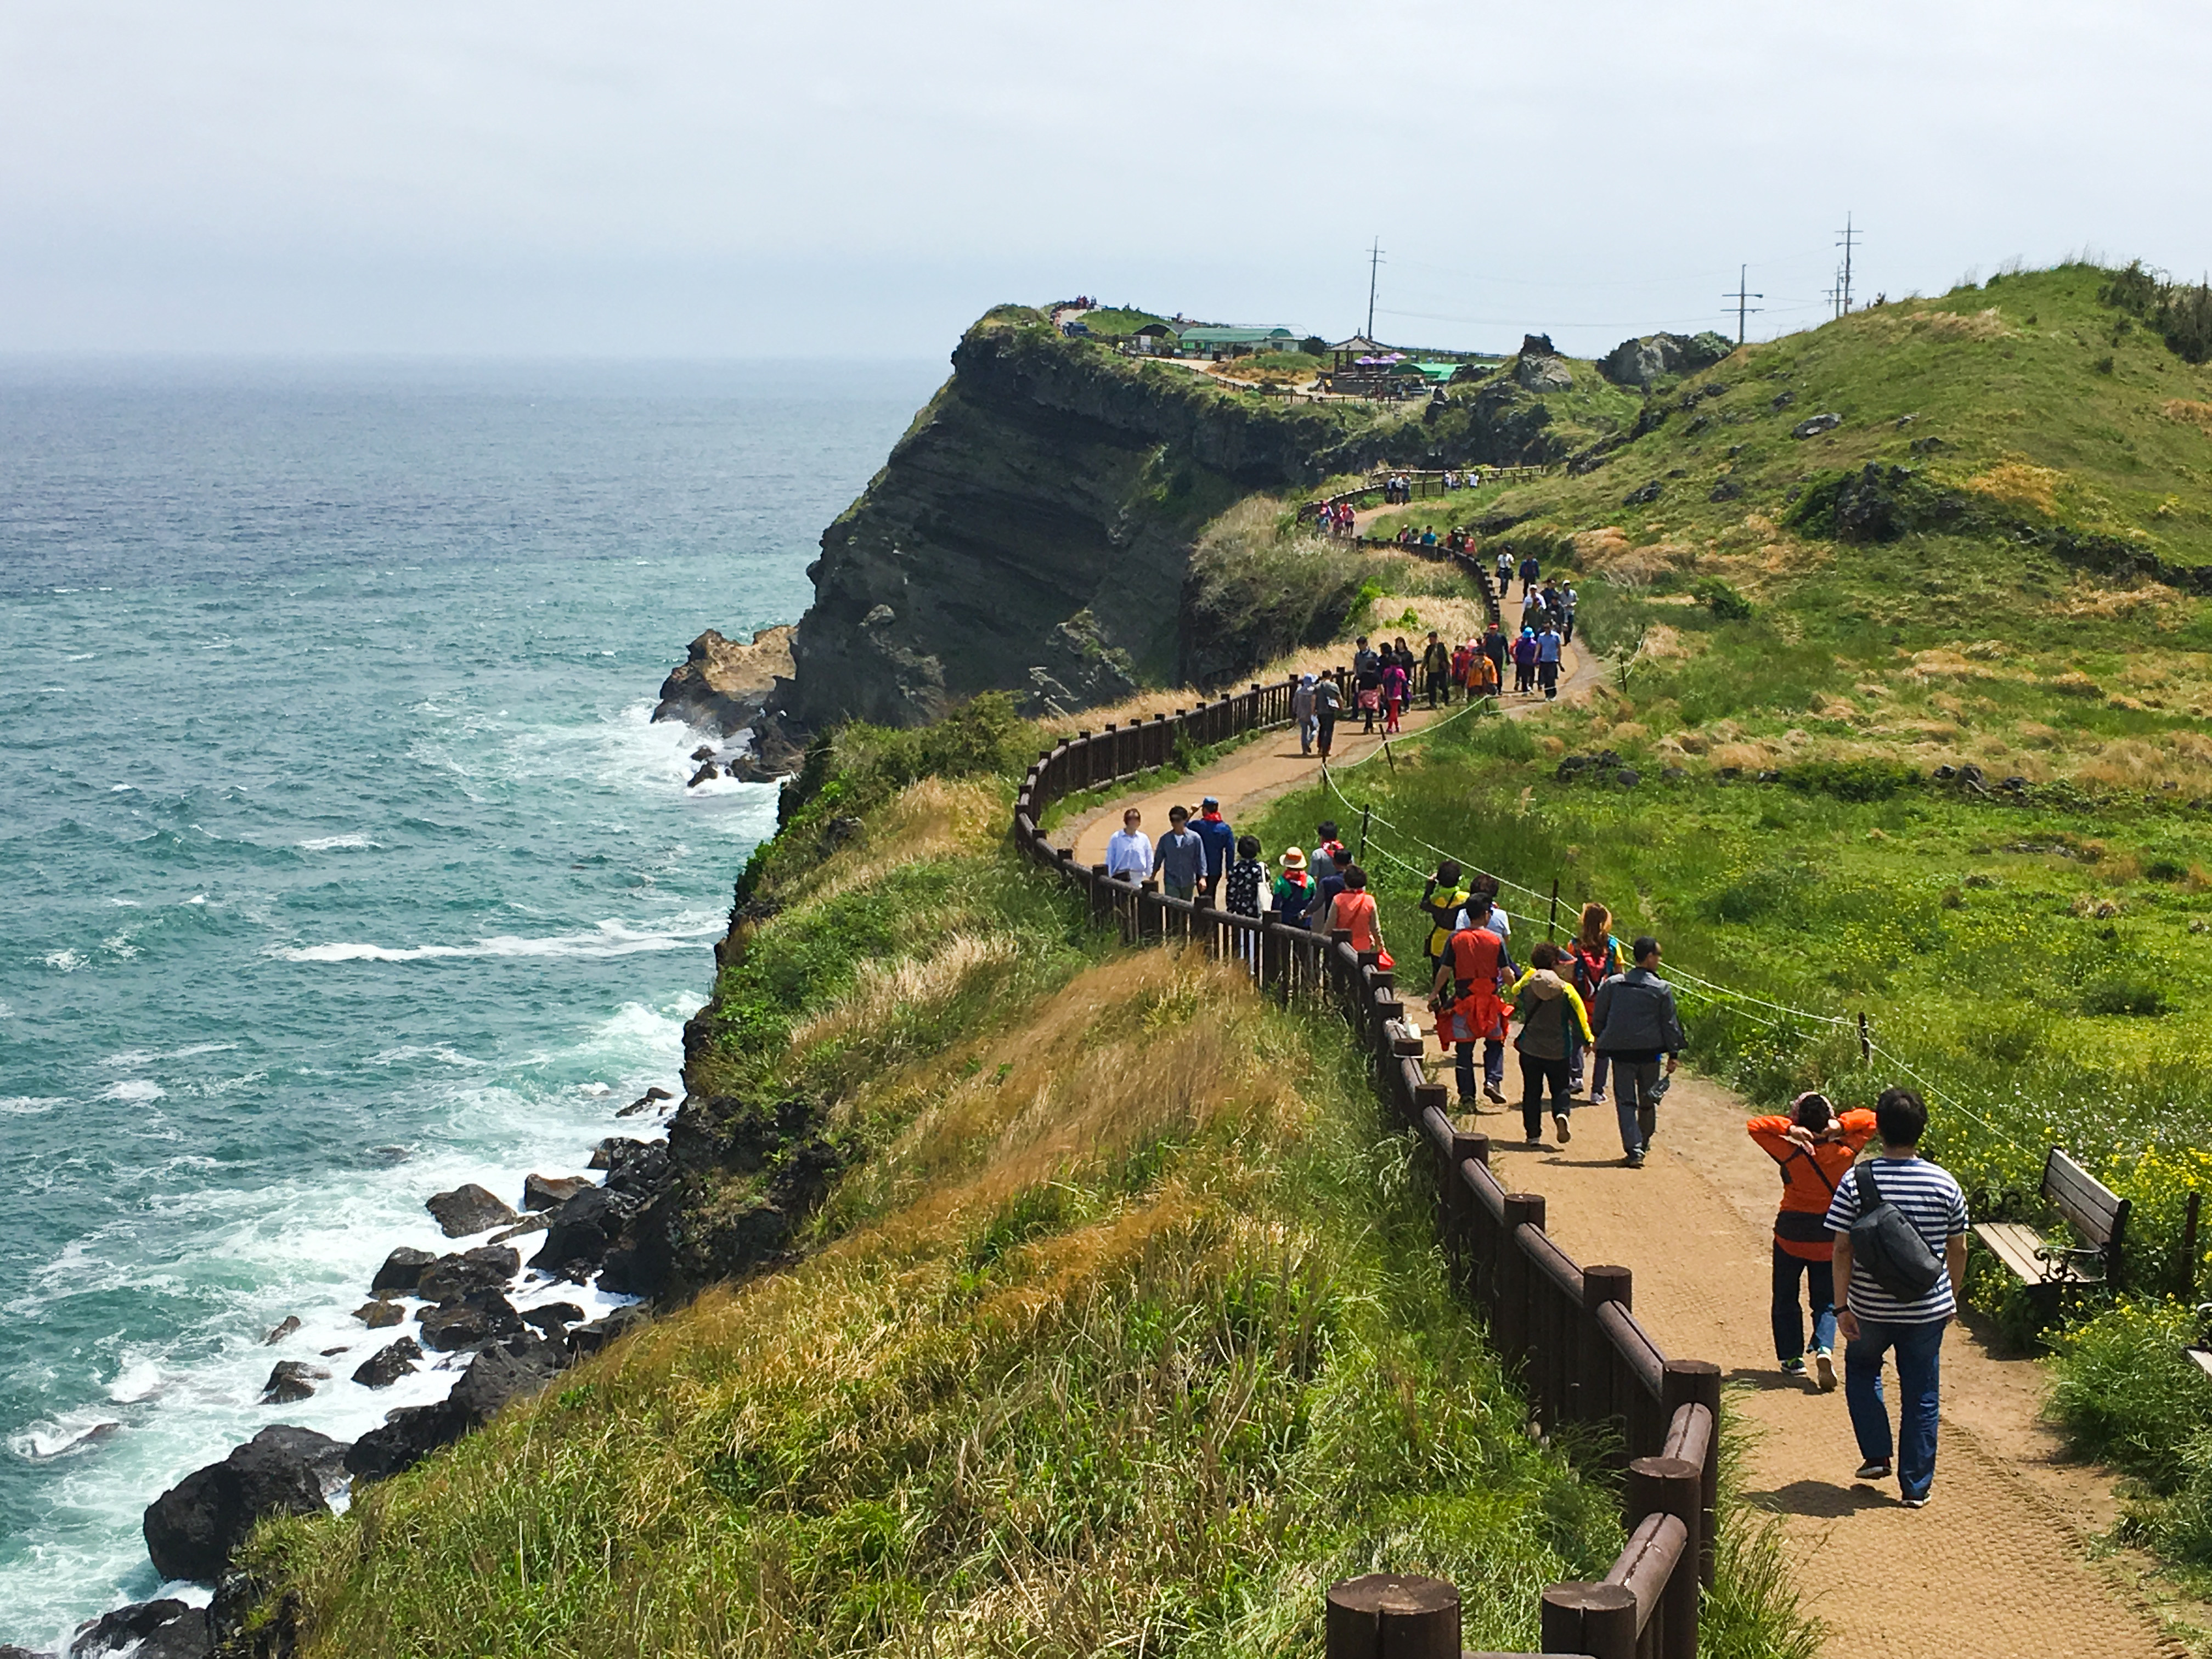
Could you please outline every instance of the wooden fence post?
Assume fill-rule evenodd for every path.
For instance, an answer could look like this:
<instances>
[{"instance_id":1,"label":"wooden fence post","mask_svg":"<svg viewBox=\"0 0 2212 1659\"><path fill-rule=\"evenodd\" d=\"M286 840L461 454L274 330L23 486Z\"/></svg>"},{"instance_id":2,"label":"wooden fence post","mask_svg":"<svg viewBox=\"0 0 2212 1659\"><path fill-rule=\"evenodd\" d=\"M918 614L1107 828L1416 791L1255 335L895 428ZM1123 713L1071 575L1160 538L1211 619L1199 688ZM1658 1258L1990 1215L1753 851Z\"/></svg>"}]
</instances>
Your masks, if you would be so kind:
<instances>
[{"instance_id":1,"label":"wooden fence post","mask_svg":"<svg viewBox=\"0 0 2212 1659\"><path fill-rule=\"evenodd\" d=\"M1711 1414L1713 1431L1703 1464L1700 1522L1695 1529L1699 1546L1700 1578L1709 1588L1713 1583L1714 1545L1720 1447L1721 1371L1716 1364L1700 1360L1669 1359L1664 1364L1662 1407L1669 1419L1682 1404L1703 1404Z\"/></svg>"},{"instance_id":2,"label":"wooden fence post","mask_svg":"<svg viewBox=\"0 0 2212 1659\"><path fill-rule=\"evenodd\" d=\"M1659 1456L1634 1459L1628 1466L1626 1499L1627 1523L1632 1530L1650 1513L1670 1515L1681 1522L1688 1536L1685 1551L1663 1593L1658 1616L1662 1621L1662 1638L1654 1659L1697 1659L1701 1583L1694 1565L1702 1555L1703 1477L1700 1467L1677 1457Z\"/></svg>"},{"instance_id":3,"label":"wooden fence post","mask_svg":"<svg viewBox=\"0 0 2212 1659\"><path fill-rule=\"evenodd\" d=\"M1389 1574L1372 1574L1334 1583L1326 1593L1326 1659L1461 1659L1461 1603L1456 1589L1448 1583L1431 1578Z\"/></svg>"},{"instance_id":4,"label":"wooden fence post","mask_svg":"<svg viewBox=\"0 0 2212 1659\"><path fill-rule=\"evenodd\" d=\"M1626 1266L1601 1265L1583 1267L1583 1319L1580 1356L1577 1401L1579 1420L1593 1424L1620 1413L1611 1384L1615 1372L1612 1342L1596 1320L1597 1309L1607 1302L1618 1303L1625 1312L1632 1310L1632 1271Z\"/></svg>"},{"instance_id":5,"label":"wooden fence post","mask_svg":"<svg viewBox=\"0 0 2212 1659\"><path fill-rule=\"evenodd\" d=\"M1540 1613L1540 1644L1545 1654L1589 1656L1589 1659L1635 1659L1638 1607L1634 1594L1622 1585L1571 1582L1552 1585L1543 1592Z\"/></svg>"},{"instance_id":6,"label":"wooden fence post","mask_svg":"<svg viewBox=\"0 0 2212 1659\"><path fill-rule=\"evenodd\" d=\"M1545 1219L1545 1199L1540 1194L1508 1193L1503 1198L1504 1218L1498 1267L1498 1303L1494 1326L1501 1353L1510 1366L1517 1365L1528 1372L1531 1339L1529 1280L1534 1271L1517 1239L1517 1231L1523 1224L1542 1231Z\"/></svg>"}]
</instances>

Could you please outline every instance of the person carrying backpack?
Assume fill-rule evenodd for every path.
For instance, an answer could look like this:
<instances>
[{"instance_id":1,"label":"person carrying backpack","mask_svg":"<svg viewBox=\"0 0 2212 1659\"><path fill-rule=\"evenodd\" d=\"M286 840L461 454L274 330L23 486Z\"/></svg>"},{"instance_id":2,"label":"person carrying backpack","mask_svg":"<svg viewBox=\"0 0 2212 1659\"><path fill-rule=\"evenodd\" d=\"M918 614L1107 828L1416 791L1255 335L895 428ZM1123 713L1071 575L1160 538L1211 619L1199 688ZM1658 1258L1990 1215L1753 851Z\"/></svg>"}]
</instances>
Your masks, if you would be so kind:
<instances>
[{"instance_id":1,"label":"person carrying backpack","mask_svg":"<svg viewBox=\"0 0 2212 1659\"><path fill-rule=\"evenodd\" d=\"M1917 1155L1928 1111L1915 1091L1892 1087L1881 1094L1875 1111L1883 1152L1844 1173L1826 1212L1826 1225L1834 1240L1833 1274L1847 1289L1838 1327L1845 1341L1845 1398L1862 1461L1856 1479L1887 1480L1894 1465L1905 1507L1918 1509L1929 1502L1937 1449L1941 1347L1945 1329L1961 1307L1969 1219L1963 1192L1949 1172ZM1882 1361L1893 1349L1899 1380L1899 1421L1894 1441L1882 1390Z\"/></svg>"},{"instance_id":2,"label":"person carrying backpack","mask_svg":"<svg viewBox=\"0 0 2212 1659\"><path fill-rule=\"evenodd\" d=\"M1778 1165L1783 1190L1773 1234L1771 1322L1778 1359L1784 1374L1802 1377L1811 1359L1820 1391L1832 1391L1838 1381L1833 1356L1837 1325L1832 1269L1833 1243L1825 1219L1838 1186L1877 1127L1875 1113L1862 1109L1837 1115L1825 1095L1810 1091L1796 1097L1789 1115L1755 1116L1747 1121L1747 1133ZM1809 1351L1797 1286L1802 1277L1813 1317Z\"/></svg>"},{"instance_id":3,"label":"person carrying backpack","mask_svg":"<svg viewBox=\"0 0 2212 1659\"><path fill-rule=\"evenodd\" d=\"M1342 702L1337 682L1333 674L1317 677L1315 690L1314 714L1318 755L1325 766L1331 756L1337 722L1342 712Z\"/></svg>"},{"instance_id":4,"label":"person carrying backpack","mask_svg":"<svg viewBox=\"0 0 2212 1659\"><path fill-rule=\"evenodd\" d=\"M1463 869L1455 860L1445 859L1439 862L1435 874L1426 882L1419 907L1431 923L1425 951L1431 981L1435 978L1455 928L1455 918L1470 896L1469 890L1461 884Z\"/></svg>"},{"instance_id":5,"label":"person carrying backpack","mask_svg":"<svg viewBox=\"0 0 2212 1659\"><path fill-rule=\"evenodd\" d=\"M1524 1086L1521 1107L1527 1141L1532 1146L1540 1143L1544 1093L1547 1084L1551 1091L1553 1122L1560 1145L1570 1142L1571 1103L1567 1091L1569 1058L1577 1042L1589 1043L1591 1033L1587 1012L1577 993L1559 972L1565 952L1553 942L1543 940L1531 949L1530 969L1513 988L1513 1015L1522 1027L1514 1044L1518 1051Z\"/></svg>"},{"instance_id":6,"label":"person carrying backpack","mask_svg":"<svg viewBox=\"0 0 2212 1659\"><path fill-rule=\"evenodd\" d=\"M1620 942L1608 933L1612 915L1606 906L1593 902L1582 908L1577 936L1568 944L1568 975L1588 1007L1593 1004L1598 989L1607 979L1626 971L1629 964ZM1605 1104L1608 1060L1598 1053L1590 1069L1589 1104ZM1578 1048L1571 1064L1571 1093L1580 1095L1583 1081L1583 1052Z\"/></svg>"}]
</instances>

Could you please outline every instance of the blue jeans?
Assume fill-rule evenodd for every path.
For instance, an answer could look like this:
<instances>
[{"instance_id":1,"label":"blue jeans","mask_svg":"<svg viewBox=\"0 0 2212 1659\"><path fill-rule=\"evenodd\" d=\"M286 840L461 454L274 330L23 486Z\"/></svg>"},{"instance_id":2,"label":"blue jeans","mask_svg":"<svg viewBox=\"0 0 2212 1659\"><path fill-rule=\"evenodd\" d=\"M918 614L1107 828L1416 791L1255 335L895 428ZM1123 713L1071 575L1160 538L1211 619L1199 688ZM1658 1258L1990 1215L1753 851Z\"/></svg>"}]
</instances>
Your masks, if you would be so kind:
<instances>
[{"instance_id":1,"label":"blue jeans","mask_svg":"<svg viewBox=\"0 0 2212 1659\"><path fill-rule=\"evenodd\" d=\"M1773 1246L1771 1322L1778 1358L1784 1362L1802 1358L1807 1351L1804 1324L1797 1285L1802 1274L1811 1304L1814 1350L1833 1350L1838 1322L1834 1304L1832 1262L1805 1260L1786 1253L1778 1243Z\"/></svg>"},{"instance_id":2,"label":"blue jeans","mask_svg":"<svg viewBox=\"0 0 2212 1659\"><path fill-rule=\"evenodd\" d=\"M1845 1398L1862 1458L1871 1462L1892 1457L1893 1435L1885 1401L1881 1371L1883 1355L1894 1348L1899 1390L1899 1445L1895 1464L1904 1498L1926 1497L1932 1483L1937 1440L1941 1347L1948 1319L1902 1324L1862 1319L1859 1336L1845 1345Z\"/></svg>"},{"instance_id":3,"label":"blue jeans","mask_svg":"<svg viewBox=\"0 0 2212 1659\"><path fill-rule=\"evenodd\" d=\"M1606 1090L1610 1056L1601 1053L1596 1053L1578 1042L1571 1057L1571 1090L1577 1095L1583 1091L1586 1062L1589 1062L1589 1073L1593 1094L1602 1094Z\"/></svg>"}]
</instances>

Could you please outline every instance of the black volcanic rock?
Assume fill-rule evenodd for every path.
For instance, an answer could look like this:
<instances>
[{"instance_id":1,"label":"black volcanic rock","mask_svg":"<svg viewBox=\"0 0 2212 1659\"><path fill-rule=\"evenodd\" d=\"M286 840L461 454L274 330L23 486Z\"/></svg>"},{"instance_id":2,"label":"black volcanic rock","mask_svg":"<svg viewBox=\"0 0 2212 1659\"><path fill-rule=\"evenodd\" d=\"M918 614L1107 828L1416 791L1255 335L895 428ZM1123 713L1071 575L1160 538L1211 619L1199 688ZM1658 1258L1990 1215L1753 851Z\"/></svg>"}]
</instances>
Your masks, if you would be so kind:
<instances>
[{"instance_id":1,"label":"black volcanic rock","mask_svg":"<svg viewBox=\"0 0 2212 1659\"><path fill-rule=\"evenodd\" d=\"M261 1399L265 1403L291 1403L313 1395L315 1381L327 1380L331 1375L329 1371L297 1360L284 1360L276 1364L264 1386Z\"/></svg>"},{"instance_id":2,"label":"black volcanic rock","mask_svg":"<svg viewBox=\"0 0 2212 1659\"><path fill-rule=\"evenodd\" d=\"M387 1387L417 1369L415 1362L423 1358L423 1350L411 1337L401 1337L366 1359L352 1374L353 1382L374 1389Z\"/></svg>"},{"instance_id":3,"label":"black volcanic rock","mask_svg":"<svg viewBox=\"0 0 2212 1659\"><path fill-rule=\"evenodd\" d=\"M359 1480L382 1480L411 1467L439 1448L459 1437L465 1426L448 1401L432 1405L398 1408L387 1413L384 1425L360 1437L347 1452L343 1467Z\"/></svg>"},{"instance_id":4,"label":"black volcanic rock","mask_svg":"<svg viewBox=\"0 0 2212 1659\"><path fill-rule=\"evenodd\" d=\"M427 1347L445 1351L466 1350L514 1334L522 1328L519 1316L507 1298L498 1289L483 1289L422 1310L419 1317L420 1339Z\"/></svg>"},{"instance_id":5,"label":"black volcanic rock","mask_svg":"<svg viewBox=\"0 0 2212 1659\"><path fill-rule=\"evenodd\" d=\"M302 1427L278 1425L264 1429L221 1462L197 1470L155 1501L145 1511L143 1528L152 1562L163 1577L213 1583L255 1522L270 1514L312 1514L329 1511L324 1485L334 1477L347 1450L345 1444Z\"/></svg>"},{"instance_id":6,"label":"black volcanic rock","mask_svg":"<svg viewBox=\"0 0 2212 1659\"><path fill-rule=\"evenodd\" d=\"M447 1237L459 1238L512 1224L520 1218L515 1212L489 1191L474 1183L468 1183L451 1191L434 1194L424 1204Z\"/></svg>"},{"instance_id":7,"label":"black volcanic rock","mask_svg":"<svg viewBox=\"0 0 2212 1659\"><path fill-rule=\"evenodd\" d=\"M550 1210L592 1184L582 1176L549 1176L533 1173L526 1177L523 1190L523 1207L527 1211Z\"/></svg>"},{"instance_id":8,"label":"black volcanic rock","mask_svg":"<svg viewBox=\"0 0 2212 1659\"><path fill-rule=\"evenodd\" d=\"M489 1244L440 1258L423 1271L417 1284L417 1294L425 1301L443 1304L476 1291L503 1288L520 1269L520 1255L512 1248Z\"/></svg>"},{"instance_id":9,"label":"black volcanic rock","mask_svg":"<svg viewBox=\"0 0 2212 1659\"><path fill-rule=\"evenodd\" d=\"M372 1279L371 1292L386 1291L412 1292L416 1287L422 1271L437 1259L432 1252L410 1247L402 1247L393 1250Z\"/></svg>"},{"instance_id":10,"label":"black volcanic rock","mask_svg":"<svg viewBox=\"0 0 2212 1659\"><path fill-rule=\"evenodd\" d=\"M70 1659L86 1659L144 1640L162 1626L176 1620L189 1610L186 1603L171 1597L121 1607L80 1626L70 1644ZM27 1652L20 1649L0 1650L0 1655Z\"/></svg>"}]
</instances>

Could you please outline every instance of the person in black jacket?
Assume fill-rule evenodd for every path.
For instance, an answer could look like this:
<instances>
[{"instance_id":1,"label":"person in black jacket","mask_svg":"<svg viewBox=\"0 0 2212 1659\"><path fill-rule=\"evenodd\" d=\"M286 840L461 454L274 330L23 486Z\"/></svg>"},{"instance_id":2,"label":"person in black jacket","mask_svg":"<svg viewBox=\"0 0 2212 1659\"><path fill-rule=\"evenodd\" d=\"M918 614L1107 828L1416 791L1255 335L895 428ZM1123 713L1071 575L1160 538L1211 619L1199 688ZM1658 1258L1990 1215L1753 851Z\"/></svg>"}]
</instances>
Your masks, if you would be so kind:
<instances>
[{"instance_id":1,"label":"person in black jacket","mask_svg":"<svg viewBox=\"0 0 2212 1659\"><path fill-rule=\"evenodd\" d=\"M1624 975L1607 980L1598 988L1591 1011L1595 1050L1608 1059L1613 1074L1617 1119L1628 1167L1641 1168L1656 1127L1656 1094L1662 1091L1661 1061L1670 1078L1686 1041L1672 987L1657 975L1662 949L1656 939L1643 935L1632 941L1632 967Z\"/></svg>"}]
</instances>

